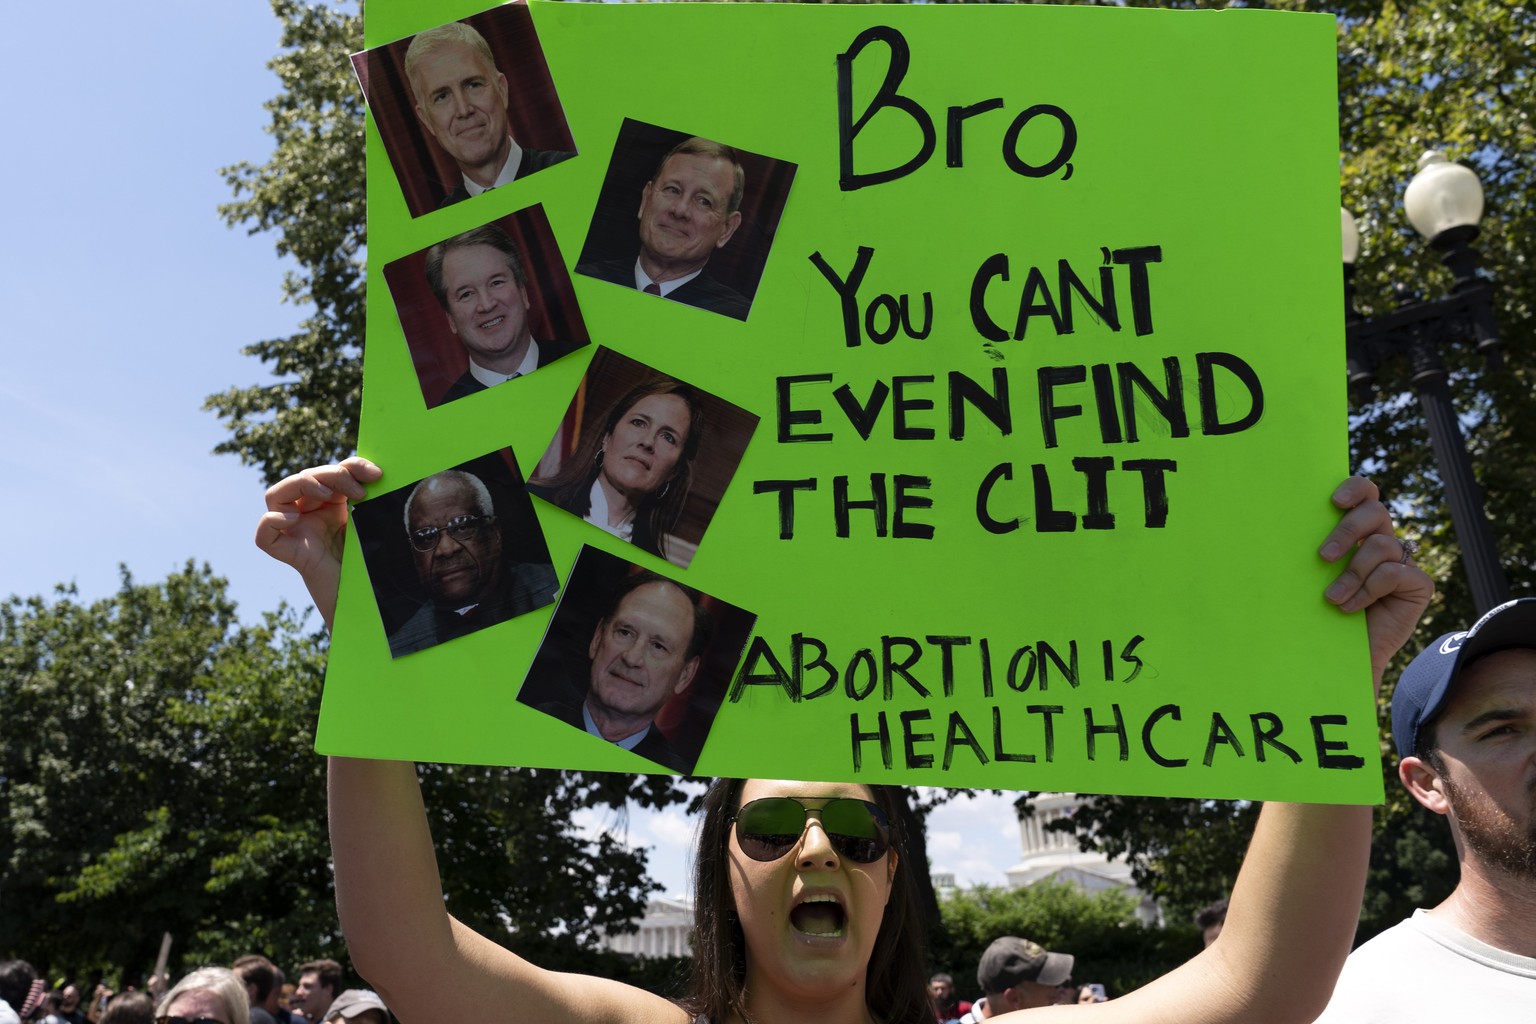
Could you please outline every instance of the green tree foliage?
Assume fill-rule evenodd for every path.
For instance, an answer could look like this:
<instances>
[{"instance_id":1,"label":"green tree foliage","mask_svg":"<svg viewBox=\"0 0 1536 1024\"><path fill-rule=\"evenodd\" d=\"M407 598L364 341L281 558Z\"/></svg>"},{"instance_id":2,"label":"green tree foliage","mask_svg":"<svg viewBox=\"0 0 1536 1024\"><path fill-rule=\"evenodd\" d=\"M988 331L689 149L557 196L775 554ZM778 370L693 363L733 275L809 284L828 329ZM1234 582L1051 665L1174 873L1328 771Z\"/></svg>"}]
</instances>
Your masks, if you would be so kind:
<instances>
[{"instance_id":1,"label":"green tree foliage","mask_svg":"<svg viewBox=\"0 0 1536 1024\"><path fill-rule=\"evenodd\" d=\"M603 932L625 932L643 912L647 895L659 887L646 876L646 851L630 849L615 832L604 831L590 840L573 831L571 821L578 811L593 806L624 808L628 802L656 808L685 800L670 778L489 767L425 764L418 766L450 911L463 922L544 967L562 970L599 970L612 978L625 976L621 960L595 951Z\"/></svg>"},{"instance_id":2,"label":"green tree foliage","mask_svg":"<svg viewBox=\"0 0 1536 1024\"><path fill-rule=\"evenodd\" d=\"M1536 364L1536 168L1530 157L1536 146L1536 86L1529 56L1536 44L1536 9L1505 0L1429 0L1410 4L1381 3L1340 22L1340 113L1343 154L1343 202L1360 220L1363 242L1357 281L1360 312L1373 316L1394 308L1399 285L1422 299L1442 296L1453 282L1437 255L1407 224L1400 200L1421 151L1434 146L1477 171L1487 202L1477 245L1494 288L1495 319L1505 346L1499 363L1491 366L1464 341L1440 345L1467 445L1513 595L1536 593L1536 521L1528 514L1536 483ZM1420 560L1440 589L1418 638L1420 644L1476 618L1439 473L1413 393L1411 360L1402 355L1380 367L1378 388L1355 396L1351 435L1352 459L1400 502L1394 507L1405 530L1422 538ZM1454 887L1458 872L1445 823L1414 804L1398 782L1387 757L1387 804L1380 816L1362 934L1373 934L1418 906L1433 905ZM1407 658L1400 656L1382 703L1385 724L1391 684Z\"/></svg>"},{"instance_id":3,"label":"green tree foliage","mask_svg":"<svg viewBox=\"0 0 1536 1024\"><path fill-rule=\"evenodd\" d=\"M336 932L328 889L321 761L308 753L304 726L317 712L323 649L290 611L271 614L256 626L240 626L222 580L190 565L161 583L140 586L125 574L117 595L87 605L65 591L52 600L11 598L0 610L0 801L8 827L0 835L7 907L0 919L0 948L82 974L121 967L144 972L153 964L162 931L171 931L180 957L224 959L261 947L295 954L291 942L314 943Z\"/></svg>"},{"instance_id":4,"label":"green tree foliage","mask_svg":"<svg viewBox=\"0 0 1536 1024\"><path fill-rule=\"evenodd\" d=\"M246 225L251 233L276 231L278 252L298 265L284 277L284 300L313 308L296 335L252 343L244 351L268 364L277 382L232 389L209 397L205 405L228 423L232 436L215 449L260 467L269 484L307 466L328 463L350 454L355 447L360 409L366 285L364 254L366 240L363 102L346 56L363 48L362 11L295 0L273 0L274 11L283 25L283 52L269 64L281 81L281 93L267 104L275 150L262 165L239 163L222 172L238 198L220 209L229 225Z\"/></svg>"},{"instance_id":5,"label":"green tree foliage","mask_svg":"<svg viewBox=\"0 0 1536 1024\"><path fill-rule=\"evenodd\" d=\"M1341 133L1343 148L1343 202L1361 222L1363 241L1357 284L1361 312L1375 315L1394 308L1398 285L1426 299L1446 294L1453 280L1429 245L1414 233L1402 212L1401 195L1423 150L1436 147L1478 172L1488 201L1477 245L1495 287L1495 317L1506 346L1501 366L1491 368L1465 343L1442 345L1455 400L1507 574L1516 595L1536 588L1536 525L1528 513L1536 482L1536 334L1531 321L1536 302L1536 149L1536 88L1529 55L1536 44L1536 9L1504 0L1431 0L1409 4L1381 3L1369 13L1340 22ZM1351 455L1400 501L1399 519L1427 543L1425 562L1441 588L1426 635L1457 629L1475 617L1440 478L1417 405L1401 399L1413 395L1410 360L1400 357L1382 366L1377 390L1357 396Z\"/></svg>"},{"instance_id":6,"label":"green tree foliage","mask_svg":"<svg viewBox=\"0 0 1536 1024\"><path fill-rule=\"evenodd\" d=\"M87 605L65 590L52 600L10 598L0 609L0 810L6 912L0 916L0 955L23 954L50 975L148 971L165 930L175 939L172 970L260 951L289 968L318 955L346 959L334 912L325 821L323 760L313 754L310 730L318 712L326 645L289 609L266 615L258 625L240 625L222 579L191 565L162 582L143 586L126 576L114 596ZM425 765L420 771L441 856L456 867L446 880L449 906L466 923L552 966L593 967L606 962L590 950L600 930L621 928L641 911L650 889L643 856L607 834L588 840L570 827L572 813L591 804L663 803L680 798L658 779Z\"/></svg>"},{"instance_id":7,"label":"green tree foliage","mask_svg":"<svg viewBox=\"0 0 1536 1024\"><path fill-rule=\"evenodd\" d=\"M1033 940L1050 949L1075 955L1073 978L1076 983L1103 982L1111 995L1121 995L1154 979L1200 951L1200 942L1192 927L1156 928L1144 924L1135 915L1137 900L1120 889L1089 894L1066 882L1045 881L1022 889L981 888L956 894L940 902L946 937L929 951L932 968L953 974L960 992L975 996L975 970L986 947L997 937L1011 935Z\"/></svg>"}]
</instances>

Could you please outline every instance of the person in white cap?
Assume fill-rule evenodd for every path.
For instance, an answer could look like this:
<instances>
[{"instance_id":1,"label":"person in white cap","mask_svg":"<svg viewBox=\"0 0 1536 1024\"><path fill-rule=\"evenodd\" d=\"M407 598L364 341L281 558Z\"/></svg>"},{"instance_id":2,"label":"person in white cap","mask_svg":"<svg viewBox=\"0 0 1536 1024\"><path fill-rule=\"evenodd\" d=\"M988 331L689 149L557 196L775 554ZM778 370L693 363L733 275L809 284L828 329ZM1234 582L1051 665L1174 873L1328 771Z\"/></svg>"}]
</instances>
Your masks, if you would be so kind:
<instances>
[{"instance_id":1,"label":"person in white cap","mask_svg":"<svg viewBox=\"0 0 1536 1024\"><path fill-rule=\"evenodd\" d=\"M1350 956L1320 1024L1531 1020L1536 1011L1536 597L1506 602L1488 613L1468 630L1445 634L1418 655L1404 672L1393 695L1392 722L1400 780L1418 803L1447 819L1457 851L1461 879L1452 894L1431 910L1423 909L1364 944Z\"/></svg>"},{"instance_id":2,"label":"person in white cap","mask_svg":"<svg viewBox=\"0 0 1536 1024\"><path fill-rule=\"evenodd\" d=\"M388 1008L376 992L366 989L349 989L342 992L333 1002L327 1012L324 1024L389 1024Z\"/></svg>"}]
</instances>

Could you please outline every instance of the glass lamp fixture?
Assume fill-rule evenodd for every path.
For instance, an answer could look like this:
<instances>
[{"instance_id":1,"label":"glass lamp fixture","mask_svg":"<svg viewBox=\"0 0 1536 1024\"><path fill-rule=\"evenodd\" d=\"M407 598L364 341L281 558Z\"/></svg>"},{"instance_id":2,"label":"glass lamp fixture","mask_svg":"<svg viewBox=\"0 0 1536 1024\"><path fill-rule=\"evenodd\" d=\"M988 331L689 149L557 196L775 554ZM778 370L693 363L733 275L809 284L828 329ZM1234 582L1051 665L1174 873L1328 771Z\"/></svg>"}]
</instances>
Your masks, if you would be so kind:
<instances>
[{"instance_id":1,"label":"glass lamp fixture","mask_svg":"<svg viewBox=\"0 0 1536 1024\"><path fill-rule=\"evenodd\" d=\"M1418 161L1419 171L1407 186L1403 198L1405 210L1412 225L1421 235L1432 242L1446 231L1456 228L1475 227L1483 212L1484 198L1481 184L1475 173L1465 166L1450 162L1441 151L1432 150L1423 154Z\"/></svg>"}]
</instances>

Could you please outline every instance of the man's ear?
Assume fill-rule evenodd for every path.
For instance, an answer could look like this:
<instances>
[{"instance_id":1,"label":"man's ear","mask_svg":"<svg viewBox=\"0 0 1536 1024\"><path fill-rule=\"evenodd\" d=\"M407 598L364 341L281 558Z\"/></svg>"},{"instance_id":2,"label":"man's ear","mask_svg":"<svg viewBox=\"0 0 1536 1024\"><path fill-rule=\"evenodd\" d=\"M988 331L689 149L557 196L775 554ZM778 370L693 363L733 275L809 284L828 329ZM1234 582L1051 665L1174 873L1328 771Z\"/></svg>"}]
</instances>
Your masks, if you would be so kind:
<instances>
[{"instance_id":1,"label":"man's ear","mask_svg":"<svg viewBox=\"0 0 1536 1024\"><path fill-rule=\"evenodd\" d=\"M1444 782L1431 764L1416 756L1401 758L1398 767L1399 779L1417 802L1435 813L1445 815L1449 810L1449 801L1444 790Z\"/></svg>"},{"instance_id":2,"label":"man's ear","mask_svg":"<svg viewBox=\"0 0 1536 1024\"><path fill-rule=\"evenodd\" d=\"M606 622L606 619L600 619L594 628L593 636L590 642L588 655L590 659L595 659Z\"/></svg>"},{"instance_id":3,"label":"man's ear","mask_svg":"<svg viewBox=\"0 0 1536 1024\"><path fill-rule=\"evenodd\" d=\"M654 181L647 181L642 191L641 201L637 213L637 219L643 218L648 200L650 196Z\"/></svg>"},{"instance_id":4,"label":"man's ear","mask_svg":"<svg viewBox=\"0 0 1536 1024\"><path fill-rule=\"evenodd\" d=\"M444 315L451 333L456 337L458 336L457 327L453 316L444 309Z\"/></svg>"},{"instance_id":5,"label":"man's ear","mask_svg":"<svg viewBox=\"0 0 1536 1024\"><path fill-rule=\"evenodd\" d=\"M686 662L680 674L678 683L673 694L680 694L690 686L700 665L700 657L696 655Z\"/></svg>"},{"instance_id":6,"label":"man's ear","mask_svg":"<svg viewBox=\"0 0 1536 1024\"><path fill-rule=\"evenodd\" d=\"M726 217L725 228L720 238L715 244L715 248L721 248L726 244L736 231L742 221L742 216L739 210L733 212Z\"/></svg>"}]
</instances>

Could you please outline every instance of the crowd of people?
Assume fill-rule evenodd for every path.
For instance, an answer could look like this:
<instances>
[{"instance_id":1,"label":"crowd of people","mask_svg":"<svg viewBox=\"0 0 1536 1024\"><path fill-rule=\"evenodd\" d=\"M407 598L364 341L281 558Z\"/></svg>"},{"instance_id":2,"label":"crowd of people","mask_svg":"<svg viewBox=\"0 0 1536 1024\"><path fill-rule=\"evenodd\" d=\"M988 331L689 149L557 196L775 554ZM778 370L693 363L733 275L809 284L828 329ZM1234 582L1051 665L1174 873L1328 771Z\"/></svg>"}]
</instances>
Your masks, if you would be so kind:
<instances>
[{"instance_id":1,"label":"crowd of people","mask_svg":"<svg viewBox=\"0 0 1536 1024\"><path fill-rule=\"evenodd\" d=\"M295 970L296 982L289 982L284 972L265 956L253 954L240 957L229 966L204 966L187 974L170 987L164 974L152 974L143 988L127 984L118 992L103 982L95 984L89 1001L83 997L83 987L67 977L50 986L26 960L0 962L0 1024L390 1024L393 1018L380 996L370 989L345 988L341 964L328 958L305 962Z\"/></svg>"}]
</instances>

